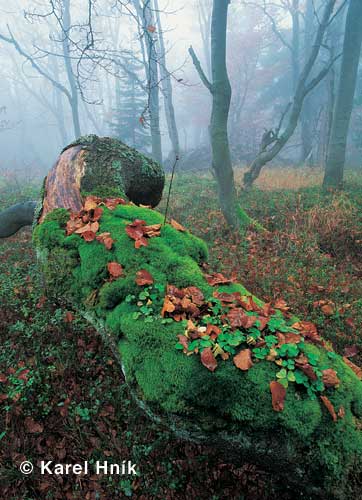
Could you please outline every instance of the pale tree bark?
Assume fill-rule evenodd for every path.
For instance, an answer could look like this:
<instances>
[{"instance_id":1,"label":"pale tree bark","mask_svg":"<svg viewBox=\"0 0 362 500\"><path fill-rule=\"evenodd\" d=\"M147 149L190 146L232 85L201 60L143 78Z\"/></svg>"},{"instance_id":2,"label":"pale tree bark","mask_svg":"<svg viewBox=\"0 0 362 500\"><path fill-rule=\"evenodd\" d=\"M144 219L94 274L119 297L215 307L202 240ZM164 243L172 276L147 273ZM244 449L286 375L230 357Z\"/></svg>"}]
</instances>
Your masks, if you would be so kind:
<instances>
[{"instance_id":1,"label":"pale tree bark","mask_svg":"<svg viewBox=\"0 0 362 500\"><path fill-rule=\"evenodd\" d=\"M198 19L199 25L203 48L204 56L206 67L206 74L208 78L211 78L211 64L210 45L209 40L210 42L211 16L210 14L212 5L210 0L199 0L197 5L198 9Z\"/></svg>"},{"instance_id":2,"label":"pale tree bark","mask_svg":"<svg viewBox=\"0 0 362 500\"><path fill-rule=\"evenodd\" d=\"M347 140L349 127L353 105L353 101L356 87L359 62L361 53L362 37L362 4L361 0L350 0L346 21L342 60L339 82L327 157L325 173L323 184L326 187L330 187L337 188L342 187L343 181Z\"/></svg>"},{"instance_id":3,"label":"pale tree bark","mask_svg":"<svg viewBox=\"0 0 362 500\"><path fill-rule=\"evenodd\" d=\"M318 73L314 78L310 79L311 72L314 68L321 47L323 43L326 30L335 17L334 10L336 4L336 0L328 0L325 6L313 44L311 52L301 72L293 99L285 111L275 132L273 132L273 140L266 147L263 140L258 154L252 163L249 170L244 176L244 185L248 189L258 177L263 167L269 162L274 159L287 143L294 133L297 127L305 98L320 82L328 73L335 60L333 60ZM282 132L283 121L289 112L285 129Z\"/></svg>"},{"instance_id":4,"label":"pale tree bark","mask_svg":"<svg viewBox=\"0 0 362 500\"><path fill-rule=\"evenodd\" d=\"M156 41L153 35L155 24L154 14L151 0L143 0L141 5L140 0L133 0L134 5L139 19L141 36L141 46L143 53L146 76L147 80L148 102L148 109L150 117L150 127L152 146L152 158L162 164L162 146L160 126L159 99L159 86L158 63L156 48Z\"/></svg>"},{"instance_id":5,"label":"pale tree bark","mask_svg":"<svg viewBox=\"0 0 362 500\"><path fill-rule=\"evenodd\" d=\"M71 58L69 42L69 31L71 27L70 0L63 0L63 5L64 9L63 16L63 21L62 46L66 71L69 84L71 97L69 102L71 107L73 121L74 133L76 138L81 136L81 132L79 116L79 108L78 89L71 62Z\"/></svg>"},{"instance_id":6,"label":"pale tree bark","mask_svg":"<svg viewBox=\"0 0 362 500\"><path fill-rule=\"evenodd\" d=\"M174 160L179 157L180 153L179 137L173 101L173 91L172 87L171 76L167 68L166 59L166 53L161 22L158 0L154 0L154 4L156 16L158 32L160 72L162 92L165 106L165 113L167 124L169 137L172 145Z\"/></svg>"},{"instance_id":7,"label":"pale tree bark","mask_svg":"<svg viewBox=\"0 0 362 500\"><path fill-rule=\"evenodd\" d=\"M313 156L313 134L314 136L313 123L314 109L312 95L311 93L310 95L306 97L301 114L301 139L302 145L300 161L309 165L313 165L314 161ZM304 16L304 49L305 61L312 50L312 45L315 26L314 0L306 0L306 8Z\"/></svg>"}]
</instances>

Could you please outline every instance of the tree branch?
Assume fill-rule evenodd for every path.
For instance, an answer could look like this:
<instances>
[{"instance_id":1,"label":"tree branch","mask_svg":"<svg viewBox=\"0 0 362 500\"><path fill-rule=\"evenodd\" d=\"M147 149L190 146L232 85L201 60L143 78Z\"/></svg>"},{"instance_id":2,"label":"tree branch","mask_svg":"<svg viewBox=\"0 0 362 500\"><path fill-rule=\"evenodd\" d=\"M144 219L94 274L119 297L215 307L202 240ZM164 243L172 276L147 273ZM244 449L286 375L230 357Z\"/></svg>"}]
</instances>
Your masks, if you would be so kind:
<instances>
[{"instance_id":1,"label":"tree branch","mask_svg":"<svg viewBox=\"0 0 362 500\"><path fill-rule=\"evenodd\" d=\"M191 56L194 66L198 73L202 82L205 86L210 92L211 93L213 93L213 87L203 70L200 62L196 55L196 54L192 46L190 46L189 51L189 53Z\"/></svg>"}]
</instances>

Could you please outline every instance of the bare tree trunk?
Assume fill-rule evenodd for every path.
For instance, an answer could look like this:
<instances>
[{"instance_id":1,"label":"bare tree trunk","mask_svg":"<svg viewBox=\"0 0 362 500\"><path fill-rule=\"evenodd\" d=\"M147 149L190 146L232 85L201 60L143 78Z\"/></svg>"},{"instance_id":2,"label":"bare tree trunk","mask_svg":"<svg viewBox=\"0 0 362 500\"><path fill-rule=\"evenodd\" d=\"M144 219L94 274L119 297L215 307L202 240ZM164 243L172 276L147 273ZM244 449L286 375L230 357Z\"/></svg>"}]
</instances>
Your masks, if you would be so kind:
<instances>
[{"instance_id":1,"label":"bare tree trunk","mask_svg":"<svg viewBox=\"0 0 362 500\"><path fill-rule=\"evenodd\" d=\"M63 0L64 13L63 14L63 23L64 33L62 33L63 38L62 43L63 53L66 71L68 80L70 87L71 93L71 97L69 101L71 107L73 123L75 138L81 137L81 132L79 116L78 101L78 90L72 67L70 55L69 42L68 36L71 25L70 8L70 0Z\"/></svg>"},{"instance_id":2,"label":"bare tree trunk","mask_svg":"<svg viewBox=\"0 0 362 500\"><path fill-rule=\"evenodd\" d=\"M226 220L231 227L239 230L251 225L259 229L263 229L261 225L249 217L241 208L238 202L231 159L228 137L228 120L231 98L231 88L226 65L226 40L228 7L231 0L213 0L213 6L211 28L211 65L212 83L208 80L192 47L188 48L194 65L202 82L212 95L212 109L209 129L212 151L212 166L217 182L220 207Z\"/></svg>"},{"instance_id":3,"label":"bare tree trunk","mask_svg":"<svg viewBox=\"0 0 362 500\"><path fill-rule=\"evenodd\" d=\"M327 157L326 169L323 184L326 187L341 187L343 182L345 160L347 140L350 121L353 105L353 101L356 87L359 61L361 52L362 38L362 4L361 0L350 0L346 21L342 61L336 104L334 112L332 128Z\"/></svg>"},{"instance_id":4,"label":"bare tree trunk","mask_svg":"<svg viewBox=\"0 0 362 500\"><path fill-rule=\"evenodd\" d=\"M301 114L301 137L302 147L300 159L301 163L308 162L308 166L314 164L313 155L313 107L312 94L306 97ZM304 49L305 59L306 61L312 49L311 45L313 41L314 25L315 14L314 13L314 4L313 0L307 0L306 5L304 28Z\"/></svg>"},{"instance_id":5,"label":"bare tree trunk","mask_svg":"<svg viewBox=\"0 0 362 500\"><path fill-rule=\"evenodd\" d=\"M161 22L158 3L158 0L154 0L158 30L158 36L160 52L159 56L160 58L160 70L162 91L165 105L165 113L170 140L172 144L174 158L178 158L180 153L179 138L173 102L172 84L170 74L167 69L166 60L166 54Z\"/></svg>"},{"instance_id":6,"label":"bare tree trunk","mask_svg":"<svg viewBox=\"0 0 362 500\"><path fill-rule=\"evenodd\" d=\"M61 137L62 145L64 145L68 143L67 131L66 131L64 115L64 108L63 104L62 95L58 89L54 87L55 106L57 111L57 122L58 120L59 133ZM58 62L56 58L52 58L53 68L53 72L56 80L59 81L59 71Z\"/></svg>"},{"instance_id":7,"label":"bare tree trunk","mask_svg":"<svg viewBox=\"0 0 362 500\"><path fill-rule=\"evenodd\" d=\"M150 118L150 127L152 146L152 158L162 164L162 148L160 126L159 101L159 86L158 63L155 40L153 36L155 25L151 0L143 0L142 6L139 0L133 0L142 29L141 32L141 46L144 56L144 62L147 80L148 98L148 103ZM143 43L143 38L145 41L146 50L144 50Z\"/></svg>"},{"instance_id":8,"label":"bare tree trunk","mask_svg":"<svg viewBox=\"0 0 362 500\"><path fill-rule=\"evenodd\" d=\"M300 70L300 21L299 4L299 0L293 0L291 8L292 24L292 61L293 83L293 92L295 92L297 87L299 78Z\"/></svg>"},{"instance_id":9,"label":"bare tree trunk","mask_svg":"<svg viewBox=\"0 0 362 500\"><path fill-rule=\"evenodd\" d=\"M226 65L226 42L227 16L229 0L214 0L211 28L211 53L212 89L212 108L210 126L210 134L213 160L212 164L218 183L220 205L227 222L233 227L238 227L240 223L238 212L237 194L236 191L229 147L227 126L231 97L231 87L228 76Z\"/></svg>"}]
</instances>

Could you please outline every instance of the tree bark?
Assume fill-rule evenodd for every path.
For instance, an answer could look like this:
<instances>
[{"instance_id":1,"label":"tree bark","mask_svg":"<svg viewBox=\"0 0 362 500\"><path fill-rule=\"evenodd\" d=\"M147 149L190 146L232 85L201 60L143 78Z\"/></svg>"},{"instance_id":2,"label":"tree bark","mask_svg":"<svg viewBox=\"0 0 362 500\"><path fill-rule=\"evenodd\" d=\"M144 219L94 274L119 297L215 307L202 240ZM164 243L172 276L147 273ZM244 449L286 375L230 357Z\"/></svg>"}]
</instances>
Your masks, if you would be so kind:
<instances>
[{"instance_id":1,"label":"tree bark","mask_svg":"<svg viewBox=\"0 0 362 500\"><path fill-rule=\"evenodd\" d=\"M154 4L155 8L158 31L158 36L160 52L159 56L160 58L160 66L161 84L165 107L165 113L169 136L171 142L174 155L174 159L179 157L180 152L179 137L173 102L173 94L171 78L170 74L167 69L166 62L166 54L161 22L158 4L158 0L154 0Z\"/></svg>"},{"instance_id":2,"label":"tree bark","mask_svg":"<svg viewBox=\"0 0 362 500\"><path fill-rule=\"evenodd\" d=\"M212 164L218 184L219 198L220 205L227 222L233 227L237 228L240 224L238 213L238 205L229 145L227 125L231 99L231 87L227 72L226 61L226 41L227 19L229 0L214 0L211 27L211 68L213 84L212 85L212 108L210 126L210 133L212 152Z\"/></svg>"},{"instance_id":3,"label":"tree bark","mask_svg":"<svg viewBox=\"0 0 362 500\"><path fill-rule=\"evenodd\" d=\"M147 80L148 100L148 104L150 119L150 127L152 146L152 155L153 159L162 164L162 147L160 127L159 104L159 87L158 64L155 39L152 34L152 30L155 26L154 18L152 9L151 0L144 0L142 7L139 0L133 0L142 29L141 32L141 46L144 56L144 62ZM143 50L143 38L145 41L146 51Z\"/></svg>"},{"instance_id":4,"label":"tree bark","mask_svg":"<svg viewBox=\"0 0 362 500\"><path fill-rule=\"evenodd\" d=\"M64 31L62 34L63 37L62 44L65 66L68 80L71 92L71 98L70 96L69 101L71 108L72 116L75 138L81 137L81 132L79 116L78 101L78 90L72 67L70 55L69 42L68 36L71 25L70 8L70 0L63 0L64 14L63 12L64 19L63 17L64 26L63 24Z\"/></svg>"},{"instance_id":5,"label":"tree bark","mask_svg":"<svg viewBox=\"0 0 362 500\"><path fill-rule=\"evenodd\" d=\"M36 201L27 201L27 202L16 204L1 212L0 213L0 238L6 238L13 235L21 228L25 226L31 225L33 222L34 214L37 203Z\"/></svg>"},{"instance_id":6,"label":"tree bark","mask_svg":"<svg viewBox=\"0 0 362 500\"><path fill-rule=\"evenodd\" d=\"M343 181L347 139L357 79L359 60L361 52L362 38L362 4L361 0L350 0L346 21L342 60L336 104L334 112L331 134L327 156L327 160L325 174L323 183L324 187L332 187L337 188L342 187Z\"/></svg>"},{"instance_id":7,"label":"tree bark","mask_svg":"<svg viewBox=\"0 0 362 500\"><path fill-rule=\"evenodd\" d=\"M314 164L313 153L313 102L312 95L309 95L305 100L301 115L301 137L302 147L300 159L301 163L307 162L310 165ZM305 59L307 59L312 48L311 45L313 40L314 24L315 15L314 14L314 5L313 0L307 0L306 7L304 27L304 49Z\"/></svg>"}]
</instances>

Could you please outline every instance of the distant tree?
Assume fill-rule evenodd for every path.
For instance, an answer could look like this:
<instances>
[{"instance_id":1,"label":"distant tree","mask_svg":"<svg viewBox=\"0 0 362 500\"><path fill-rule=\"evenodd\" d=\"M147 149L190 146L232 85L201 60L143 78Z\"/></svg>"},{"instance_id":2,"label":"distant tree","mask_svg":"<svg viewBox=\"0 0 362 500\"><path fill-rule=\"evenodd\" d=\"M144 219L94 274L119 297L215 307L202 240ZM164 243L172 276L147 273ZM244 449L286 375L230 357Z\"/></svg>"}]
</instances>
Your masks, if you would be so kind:
<instances>
[{"instance_id":1,"label":"distant tree","mask_svg":"<svg viewBox=\"0 0 362 500\"><path fill-rule=\"evenodd\" d=\"M273 132L273 140L267 148L263 147L263 139L258 153L250 166L249 171L244 174L244 184L246 188L250 187L258 177L263 167L277 156L293 135L297 127L306 96L319 84L328 73L334 63L336 58L334 58L326 65L313 77L313 72L315 71L317 59L321 48L324 44L326 32L328 28L340 12L342 8L335 10L337 0L329 0L324 3L324 9L320 19L318 28L312 44L312 49L300 73L294 94L292 99L283 113L277 127ZM283 124L286 117L286 125Z\"/></svg>"},{"instance_id":2,"label":"distant tree","mask_svg":"<svg viewBox=\"0 0 362 500\"><path fill-rule=\"evenodd\" d=\"M343 182L347 140L349 127L353 105L353 101L357 82L358 68L361 53L362 39L362 0L350 0L346 21L341 69L331 132L328 149L325 173L323 184L326 187L341 187Z\"/></svg>"},{"instance_id":3,"label":"distant tree","mask_svg":"<svg viewBox=\"0 0 362 500\"><path fill-rule=\"evenodd\" d=\"M156 17L158 33L159 59L161 82L161 88L163 96L165 108L165 113L169 137L172 145L173 155L172 162L179 157L180 152L179 135L176 120L176 116L173 101L173 92L171 76L170 72L168 71L166 59L166 51L163 32L161 23L160 8L159 10L158 0L154 0L155 13Z\"/></svg>"},{"instance_id":4,"label":"distant tree","mask_svg":"<svg viewBox=\"0 0 362 500\"><path fill-rule=\"evenodd\" d=\"M154 12L153 4L152 0L131 0L136 10L140 37L140 41L147 82L148 104L146 110L149 115L149 121L152 143L152 158L162 164L162 146L160 126L159 91L159 57L157 53L157 42L155 33L156 29L156 22Z\"/></svg>"},{"instance_id":5,"label":"distant tree","mask_svg":"<svg viewBox=\"0 0 362 500\"><path fill-rule=\"evenodd\" d=\"M113 118L109 125L114 136L129 145L136 148L145 150L151 143L149 130L143 126L140 120L143 112L147 104L147 96L145 92L141 87L138 80L134 76L142 69L142 64L138 63L134 58L130 58L127 63L129 72L122 77L116 78L116 106L113 110Z\"/></svg>"}]
</instances>

